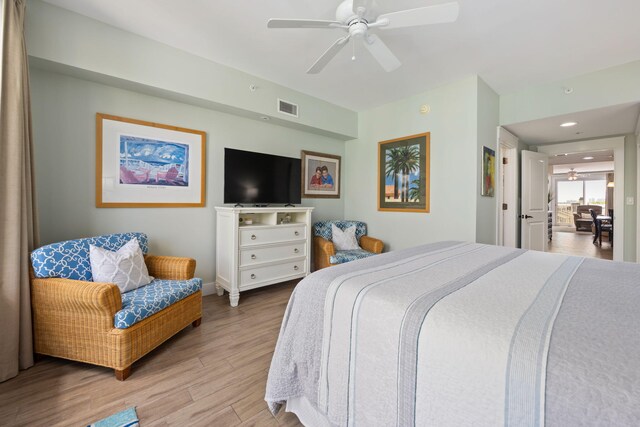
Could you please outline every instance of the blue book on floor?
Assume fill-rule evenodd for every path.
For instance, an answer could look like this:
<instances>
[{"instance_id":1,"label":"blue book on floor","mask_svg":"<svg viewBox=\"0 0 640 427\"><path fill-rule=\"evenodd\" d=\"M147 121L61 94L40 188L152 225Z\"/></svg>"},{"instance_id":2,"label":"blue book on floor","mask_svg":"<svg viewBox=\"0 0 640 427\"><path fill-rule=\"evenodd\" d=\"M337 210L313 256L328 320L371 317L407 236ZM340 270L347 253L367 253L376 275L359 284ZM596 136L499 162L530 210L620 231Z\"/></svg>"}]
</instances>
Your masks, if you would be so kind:
<instances>
[{"instance_id":1,"label":"blue book on floor","mask_svg":"<svg viewBox=\"0 0 640 427\"><path fill-rule=\"evenodd\" d=\"M139 427L139 422L136 411L134 406L125 410L89 425L88 427Z\"/></svg>"}]
</instances>

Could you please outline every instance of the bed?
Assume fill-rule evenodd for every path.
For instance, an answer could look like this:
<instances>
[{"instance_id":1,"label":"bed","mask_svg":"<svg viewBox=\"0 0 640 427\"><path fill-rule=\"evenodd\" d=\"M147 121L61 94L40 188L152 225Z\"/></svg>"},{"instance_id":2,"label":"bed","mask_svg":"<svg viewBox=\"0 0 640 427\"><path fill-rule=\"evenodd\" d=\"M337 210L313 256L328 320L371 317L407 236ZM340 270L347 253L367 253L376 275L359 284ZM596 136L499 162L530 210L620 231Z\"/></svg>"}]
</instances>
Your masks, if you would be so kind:
<instances>
[{"instance_id":1,"label":"bed","mask_svg":"<svg viewBox=\"0 0 640 427\"><path fill-rule=\"evenodd\" d=\"M389 253L319 271L302 280L294 290L285 313L268 378L265 400L274 414L284 406L308 426L505 426L640 425L640 265L591 259L462 242L441 242Z\"/></svg>"}]
</instances>

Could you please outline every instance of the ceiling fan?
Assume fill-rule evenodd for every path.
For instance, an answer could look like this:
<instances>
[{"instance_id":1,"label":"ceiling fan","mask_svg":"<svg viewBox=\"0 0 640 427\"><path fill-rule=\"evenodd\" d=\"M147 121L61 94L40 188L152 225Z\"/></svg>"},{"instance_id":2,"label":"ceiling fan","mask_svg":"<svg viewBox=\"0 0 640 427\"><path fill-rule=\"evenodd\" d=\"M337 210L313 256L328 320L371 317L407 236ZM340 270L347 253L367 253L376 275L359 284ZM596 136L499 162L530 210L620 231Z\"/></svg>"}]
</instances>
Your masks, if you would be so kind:
<instances>
[{"instance_id":1,"label":"ceiling fan","mask_svg":"<svg viewBox=\"0 0 640 427\"><path fill-rule=\"evenodd\" d=\"M575 168L570 168L570 170L567 175L567 179L570 181L576 181L579 177L583 176L573 169Z\"/></svg>"},{"instance_id":2,"label":"ceiling fan","mask_svg":"<svg viewBox=\"0 0 640 427\"><path fill-rule=\"evenodd\" d=\"M389 72L398 68L401 64L398 59L376 34L374 34L369 30L378 29L384 30L434 24L454 22L458 18L459 6L457 2L452 2L377 15L373 0L345 0L336 8L336 21L322 20L294 19L269 19L267 28L310 28L341 29L347 32L346 36L340 38L307 70L307 74L317 74L324 68L351 39L362 39L364 45L385 71Z\"/></svg>"}]
</instances>

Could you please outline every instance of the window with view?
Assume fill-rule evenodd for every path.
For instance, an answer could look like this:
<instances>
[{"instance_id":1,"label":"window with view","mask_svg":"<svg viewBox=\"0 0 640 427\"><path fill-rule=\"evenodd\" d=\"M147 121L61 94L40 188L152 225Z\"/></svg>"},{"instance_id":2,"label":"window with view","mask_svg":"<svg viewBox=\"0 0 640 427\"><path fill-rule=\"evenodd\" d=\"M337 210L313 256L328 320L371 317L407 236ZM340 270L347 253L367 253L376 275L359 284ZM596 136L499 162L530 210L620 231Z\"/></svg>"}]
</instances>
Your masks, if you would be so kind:
<instances>
[{"instance_id":1,"label":"window with view","mask_svg":"<svg viewBox=\"0 0 640 427\"><path fill-rule=\"evenodd\" d=\"M578 205L597 205L601 206L604 212L606 200L606 179L595 179L593 180L578 180L574 181L560 180L556 181L556 225L573 225L573 215Z\"/></svg>"}]
</instances>

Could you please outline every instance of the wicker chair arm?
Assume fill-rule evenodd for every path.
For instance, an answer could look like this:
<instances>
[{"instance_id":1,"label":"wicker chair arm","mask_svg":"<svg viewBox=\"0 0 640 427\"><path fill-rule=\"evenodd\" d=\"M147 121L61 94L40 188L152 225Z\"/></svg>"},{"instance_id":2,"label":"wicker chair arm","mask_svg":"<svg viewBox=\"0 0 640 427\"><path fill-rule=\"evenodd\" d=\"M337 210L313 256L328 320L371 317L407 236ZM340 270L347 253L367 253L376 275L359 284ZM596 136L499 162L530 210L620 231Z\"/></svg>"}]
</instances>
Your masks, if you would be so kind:
<instances>
[{"instance_id":1,"label":"wicker chair arm","mask_svg":"<svg viewBox=\"0 0 640 427\"><path fill-rule=\"evenodd\" d=\"M360 245L364 250L378 254L381 253L384 248L384 244L381 240L365 235L360 238Z\"/></svg>"},{"instance_id":2,"label":"wicker chair arm","mask_svg":"<svg viewBox=\"0 0 640 427\"><path fill-rule=\"evenodd\" d=\"M323 253L329 256L335 255L335 248L333 243L332 242L321 237L315 236L314 239L314 243L317 249L318 249Z\"/></svg>"},{"instance_id":3,"label":"wicker chair arm","mask_svg":"<svg viewBox=\"0 0 640 427\"><path fill-rule=\"evenodd\" d=\"M330 257L335 254L335 248L333 243L323 238L318 236L314 236L314 266L316 270L322 269L330 266Z\"/></svg>"},{"instance_id":4,"label":"wicker chair arm","mask_svg":"<svg viewBox=\"0 0 640 427\"><path fill-rule=\"evenodd\" d=\"M32 305L35 312L39 308L47 311L68 312L74 312L80 315L84 313L92 317L104 315L113 321L113 315L122 308L121 294L117 286L112 283L91 282L58 278L34 278L31 283Z\"/></svg>"},{"instance_id":5,"label":"wicker chair arm","mask_svg":"<svg viewBox=\"0 0 640 427\"><path fill-rule=\"evenodd\" d=\"M194 259L188 258L165 256L145 255L145 261L150 275L157 279L180 280L187 280L193 278L195 273L196 263Z\"/></svg>"}]
</instances>

